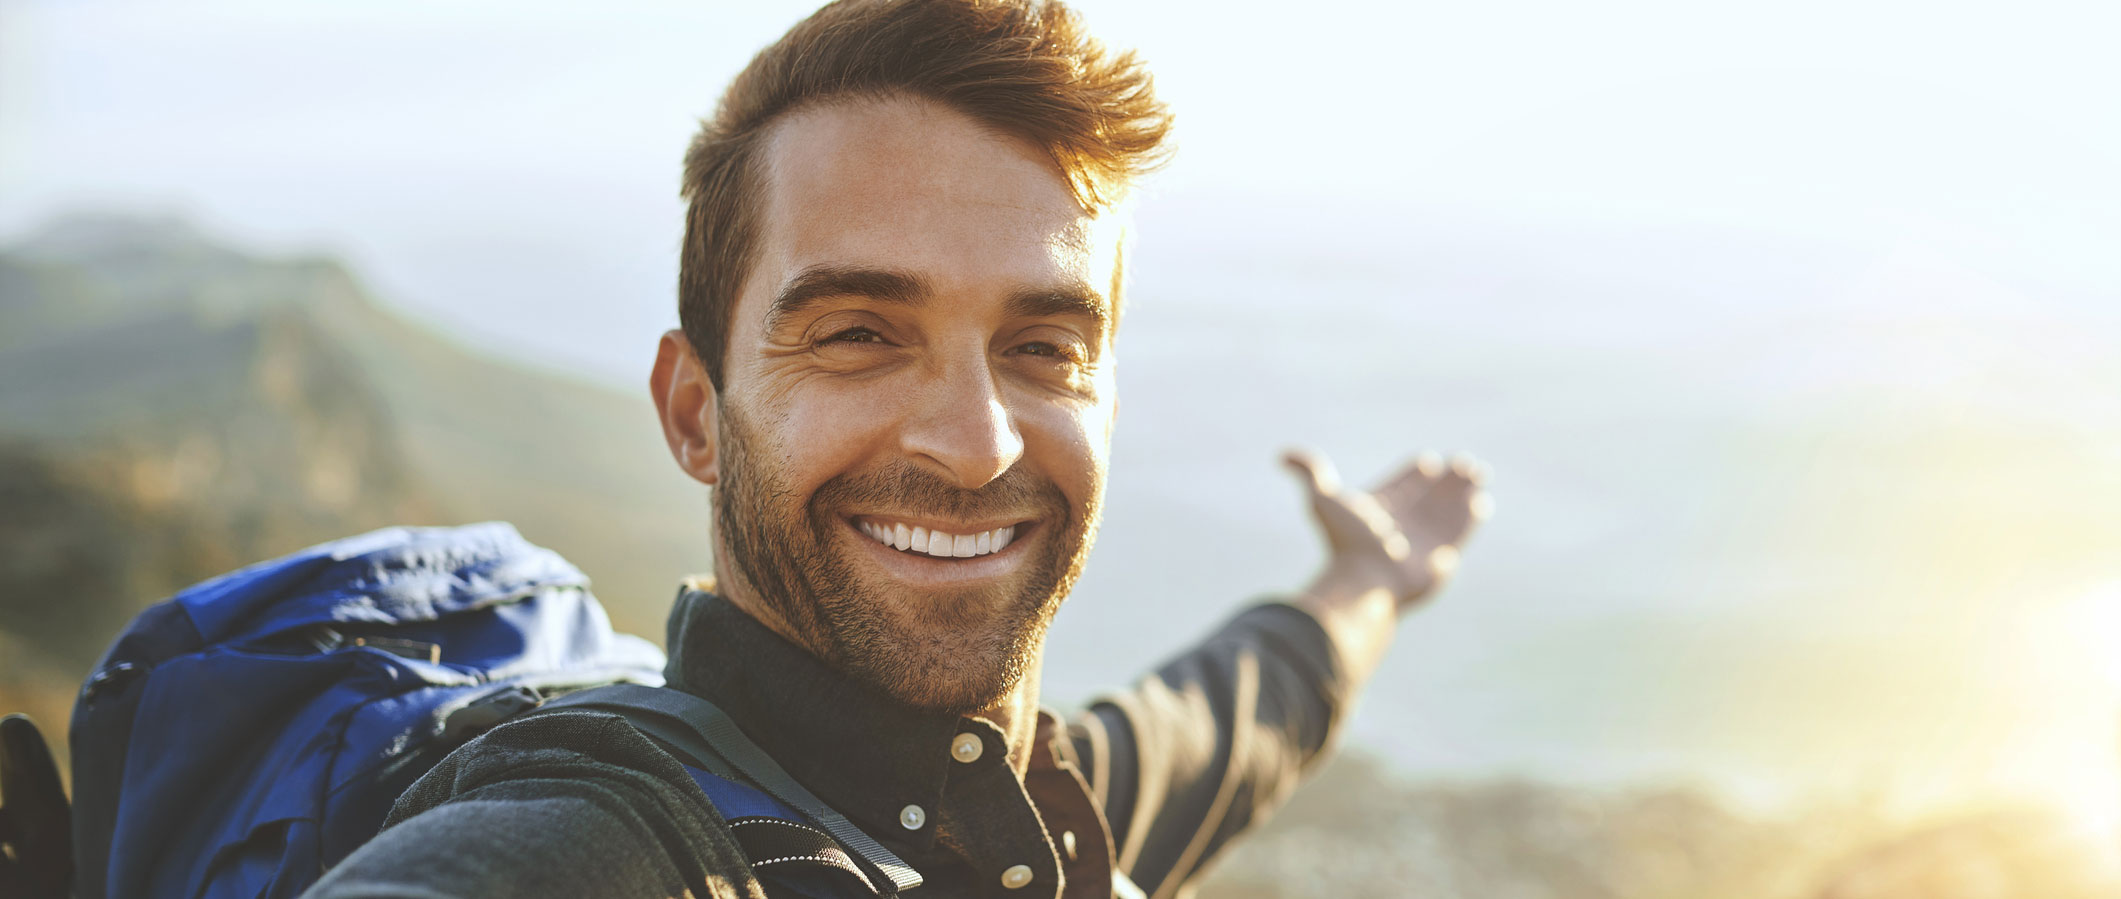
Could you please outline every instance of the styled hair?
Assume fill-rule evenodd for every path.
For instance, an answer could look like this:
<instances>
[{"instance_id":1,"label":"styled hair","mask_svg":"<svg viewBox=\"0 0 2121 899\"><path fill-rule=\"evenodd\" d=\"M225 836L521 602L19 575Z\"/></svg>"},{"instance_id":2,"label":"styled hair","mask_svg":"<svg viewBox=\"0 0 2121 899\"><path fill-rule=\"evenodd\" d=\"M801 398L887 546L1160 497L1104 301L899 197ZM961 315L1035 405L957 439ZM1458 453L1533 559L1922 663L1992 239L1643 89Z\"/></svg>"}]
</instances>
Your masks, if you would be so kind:
<instances>
[{"instance_id":1,"label":"styled hair","mask_svg":"<svg viewBox=\"0 0 2121 899\"><path fill-rule=\"evenodd\" d=\"M1119 203L1135 178L1162 163L1172 115L1154 95L1150 73L1133 51L1113 53L1085 32L1076 13L1057 0L838 0L817 11L759 53L732 83L687 149L681 195L688 204L679 280L679 311L683 331L719 391L731 314L754 259L761 191L760 157L773 123L793 111L834 99L914 96L945 104L990 128L1027 140L1050 155L1085 211L1102 212Z\"/></svg>"}]
</instances>

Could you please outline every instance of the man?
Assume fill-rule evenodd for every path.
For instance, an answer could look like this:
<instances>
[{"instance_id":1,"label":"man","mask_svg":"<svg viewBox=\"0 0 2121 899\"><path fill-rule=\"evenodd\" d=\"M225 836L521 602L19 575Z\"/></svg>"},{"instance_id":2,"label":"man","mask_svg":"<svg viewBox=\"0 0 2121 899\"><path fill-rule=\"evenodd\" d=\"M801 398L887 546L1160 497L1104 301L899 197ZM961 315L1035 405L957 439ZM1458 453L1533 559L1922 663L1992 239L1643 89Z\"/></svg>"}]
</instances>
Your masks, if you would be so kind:
<instances>
[{"instance_id":1,"label":"man","mask_svg":"<svg viewBox=\"0 0 2121 899\"><path fill-rule=\"evenodd\" d=\"M685 472L713 489L717 583L682 594L671 619L669 686L713 700L797 781L919 871L925 881L912 895L1174 896L1227 841L1278 804L1320 754L1403 613L1441 585L1484 502L1474 464L1415 463L1371 493L1341 491L1323 462L1292 456L1332 550L1326 570L1294 600L1251 609L1156 674L1066 723L1039 708L1039 670L1046 627L1081 570L1097 526L1116 402L1113 339L1120 312L1127 185L1158 160L1170 119L1138 61L1104 51L1060 4L982 0L842 0L795 27L740 74L686 157L687 230L680 283L682 331L664 335L650 383L672 454ZM662 750L614 718L561 714L504 724L446 759L401 799L388 828L314 887L315 896L756 896L767 890L731 840L729 825Z\"/></svg>"}]
</instances>

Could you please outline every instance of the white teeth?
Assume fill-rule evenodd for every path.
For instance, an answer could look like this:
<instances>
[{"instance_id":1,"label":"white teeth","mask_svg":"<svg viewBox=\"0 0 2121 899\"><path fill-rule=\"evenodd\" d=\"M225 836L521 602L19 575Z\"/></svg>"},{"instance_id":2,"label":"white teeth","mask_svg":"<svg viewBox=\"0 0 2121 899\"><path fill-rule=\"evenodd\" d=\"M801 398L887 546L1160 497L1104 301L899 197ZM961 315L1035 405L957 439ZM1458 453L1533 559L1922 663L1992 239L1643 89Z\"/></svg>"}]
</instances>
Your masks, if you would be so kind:
<instances>
[{"instance_id":1,"label":"white teeth","mask_svg":"<svg viewBox=\"0 0 2121 899\"><path fill-rule=\"evenodd\" d=\"M1013 542L1016 528L1011 526L984 531L971 535L955 535L897 523L890 524L874 521L858 522L861 531L886 546L940 558L968 558L999 552Z\"/></svg>"}]
</instances>

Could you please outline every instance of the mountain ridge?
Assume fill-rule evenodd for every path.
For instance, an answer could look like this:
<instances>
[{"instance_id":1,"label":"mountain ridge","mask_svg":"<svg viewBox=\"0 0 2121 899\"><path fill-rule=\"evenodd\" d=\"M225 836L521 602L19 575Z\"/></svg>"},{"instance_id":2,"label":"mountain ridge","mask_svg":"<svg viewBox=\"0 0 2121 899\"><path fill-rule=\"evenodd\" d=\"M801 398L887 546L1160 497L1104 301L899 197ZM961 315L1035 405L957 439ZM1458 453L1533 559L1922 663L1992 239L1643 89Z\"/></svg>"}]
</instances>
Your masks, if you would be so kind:
<instances>
[{"instance_id":1,"label":"mountain ridge","mask_svg":"<svg viewBox=\"0 0 2121 899\"><path fill-rule=\"evenodd\" d=\"M658 640L669 596L682 576L707 567L705 493L671 469L646 399L483 355L383 310L345 265L324 256L262 257L222 244L182 221L79 215L61 220L0 252L0 430L22 496L70 497L84 507L126 510L73 541L157 545L172 528L223 550L203 554L225 569L373 527L502 519L583 567L619 626ZM126 574L76 600L72 625L97 631L63 643L59 667L80 670L93 661L77 644L99 646L130 613L213 571L179 569ZM34 598L65 587L37 581L0 586L0 632L22 632ZM5 544L8 556L32 554L48 540ZM38 569L35 559L15 558L9 571Z\"/></svg>"}]
</instances>

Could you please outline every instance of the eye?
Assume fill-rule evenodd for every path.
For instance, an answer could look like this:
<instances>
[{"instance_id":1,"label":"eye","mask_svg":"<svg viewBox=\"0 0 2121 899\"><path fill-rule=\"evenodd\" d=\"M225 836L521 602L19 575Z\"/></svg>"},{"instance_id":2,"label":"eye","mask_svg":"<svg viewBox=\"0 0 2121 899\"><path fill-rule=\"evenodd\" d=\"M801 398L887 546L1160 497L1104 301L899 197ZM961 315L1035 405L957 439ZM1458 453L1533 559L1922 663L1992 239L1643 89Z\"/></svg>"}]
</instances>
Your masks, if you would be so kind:
<instances>
[{"instance_id":1,"label":"eye","mask_svg":"<svg viewBox=\"0 0 2121 899\"><path fill-rule=\"evenodd\" d=\"M882 336L872 329L864 326L858 326L845 329L832 334L819 341L819 345L846 343L879 343L884 342Z\"/></svg>"},{"instance_id":2,"label":"eye","mask_svg":"<svg viewBox=\"0 0 2121 899\"><path fill-rule=\"evenodd\" d=\"M1082 356L1080 348L1071 343L1044 341L1030 341L1016 347L1014 352L1023 355L1049 358L1064 361L1078 361Z\"/></svg>"}]
</instances>

